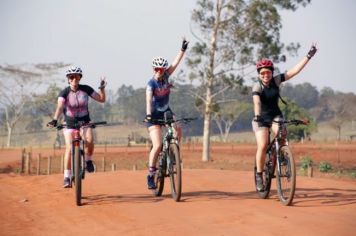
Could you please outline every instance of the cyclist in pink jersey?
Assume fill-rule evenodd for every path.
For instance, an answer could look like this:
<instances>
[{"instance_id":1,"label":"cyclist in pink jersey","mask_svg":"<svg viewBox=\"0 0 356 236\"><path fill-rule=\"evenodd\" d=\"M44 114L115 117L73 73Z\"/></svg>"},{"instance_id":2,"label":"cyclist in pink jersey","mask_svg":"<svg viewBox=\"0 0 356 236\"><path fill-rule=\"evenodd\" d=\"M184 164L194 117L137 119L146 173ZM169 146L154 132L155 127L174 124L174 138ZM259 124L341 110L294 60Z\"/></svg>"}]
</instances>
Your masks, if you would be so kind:
<instances>
[{"instance_id":1,"label":"cyclist in pink jersey","mask_svg":"<svg viewBox=\"0 0 356 236\"><path fill-rule=\"evenodd\" d=\"M71 169L71 157L70 159L72 136L73 129L76 125L81 124L89 123L90 119L88 107L89 97L98 102L104 103L106 99L105 91L105 87L107 83L105 78L101 78L101 84L100 82L99 92L97 92L91 87L87 85L83 85L79 83L83 75L81 68L74 66L67 70L66 75L69 86L60 92L57 103L57 107L52 121L51 121L46 125L50 127L56 127L58 119L63 112L65 122L68 127L64 129L64 133L66 148L64 158L64 188L70 187ZM92 160L92 155L94 150L93 135L92 128L89 127L80 129L80 133L85 142L86 149L85 154L87 172L94 172L94 166Z\"/></svg>"}]
</instances>

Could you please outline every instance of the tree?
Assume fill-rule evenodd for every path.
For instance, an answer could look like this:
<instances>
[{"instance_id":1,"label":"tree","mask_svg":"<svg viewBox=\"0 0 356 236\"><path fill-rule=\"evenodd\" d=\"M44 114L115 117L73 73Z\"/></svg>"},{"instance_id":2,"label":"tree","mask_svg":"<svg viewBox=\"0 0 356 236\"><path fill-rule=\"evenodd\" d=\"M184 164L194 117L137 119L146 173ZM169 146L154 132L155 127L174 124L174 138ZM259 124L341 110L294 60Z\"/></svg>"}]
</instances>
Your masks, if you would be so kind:
<instances>
[{"instance_id":1,"label":"tree","mask_svg":"<svg viewBox=\"0 0 356 236\"><path fill-rule=\"evenodd\" d=\"M233 125L239 118L243 113L251 109L252 109L252 105L250 103L235 101L218 108L216 111L214 111L212 119L214 120L220 132L220 137L221 141L225 142L227 141L230 130Z\"/></svg>"},{"instance_id":2,"label":"tree","mask_svg":"<svg viewBox=\"0 0 356 236\"><path fill-rule=\"evenodd\" d=\"M272 59L276 62L285 61L285 55L280 55L284 49L291 51L295 51L300 45L291 44L287 48L279 42L279 32L282 26L279 14L277 9L296 10L298 5L306 5L311 0L284 0L262 1L226 0L199 0L192 14L192 22L196 27L199 32L198 40L190 51L191 56L187 58L187 63L191 70L189 78L200 83L200 93L195 94L196 98L204 103L204 123L203 146L202 161L209 161L210 131L210 125L217 96L222 93L235 86L241 86L244 78L249 77L245 73L257 58L268 57Z\"/></svg>"},{"instance_id":3,"label":"tree","mask_svg":"<svg viewBox=\"0 0 356 236\"><path fill-rule=\"evenodd\" d=\"M351 93L345 94L346 93L335 92L330 88L323 88L320 95L319 104L321 108L321 112L319 118L322 119L331 121L331 126L337 131L337 135L336 139L339 140L341 139L341 130L342 126L345 122L350 120L354 118L356 113L355 103L356 99L355 95Z\"/></svg>"},{"instance_id":4,"label":"tree","mask_svg":"<svg viewBox=\"0 0 356 236\"><path fill-rule=\"evenodd\" d=\"M317 105L319 97L319 93L316 87L311 85L311 84L306 82L304 83L295 85L289 84L290 83L285 84L281 90L281 94L282 96L286 96L291 100L296 103L300 106L306 109L309 109Z\"/></svg>"},{"instance_id":5,"label":"tree","mask_svg":"<svg viewBox=\"0 0 356 236\"><path fill-rule=\"evenodd\" d=\"M285 119L297 119L308 120L309 124L308 125L290 126L288 128L288 137L291 139L300 140L310 136L311 133L317 129L317 127L316 123L309 113L304 109L299 106L294 102L288 99L284 99L286 102L286 104L281 103L279 104L282 112Z\"/></svg>"},{"instance_id":6,"label":"tree","mask_svg":"<svg viewBox=\"0 0 356 236\"><path fill-rule=\"evenodd\" d=\"M0 94L1 98L0 103L2 107L5 118L1 123L6 127L7 133L7 147L11 147L11 137L14 129L19 120L23 117L26 106L24 105L26 104L30 105L33 100L35 92L42 86L46 84L46 80L43 80L44 76L53 76L56 70L69 65L61 63L50 63L48 64L18 65L0 65L0 77L4 78L0 82Z\"/></svg>"},{"instance_id":7,"label":"tree","mask_svg":"<svg viewBox=\"0 0 356 236\"><path fill-rule=\"evenodd\" d=\"M123 85L118 89L117 94L117 98L116 102L118 106L120 115L122 120L126 121L128 123L133 122L137 122L141 123L144 118L146 114L145 92L145 88L140 88L135 90L131 85L129 86Z\"/></svg>"}]
</instances>

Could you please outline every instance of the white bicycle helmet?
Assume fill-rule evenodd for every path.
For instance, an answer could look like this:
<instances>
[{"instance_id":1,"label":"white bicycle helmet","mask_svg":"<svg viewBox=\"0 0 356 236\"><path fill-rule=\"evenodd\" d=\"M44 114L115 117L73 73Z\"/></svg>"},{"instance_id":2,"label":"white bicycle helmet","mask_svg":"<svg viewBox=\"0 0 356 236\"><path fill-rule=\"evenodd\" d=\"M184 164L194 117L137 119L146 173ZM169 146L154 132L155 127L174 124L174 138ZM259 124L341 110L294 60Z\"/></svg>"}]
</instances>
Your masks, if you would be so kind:
<instances>
[{"instance_id":1,"label":"white bicycle helmet","mask_svg":"<svg viewBox=\"0 0 356 236\"><path fill-rule=\"evenodd\" d=\"M78 74L82 77L83 74L81 68L76 66L73 66L69 68L66 72L66 76L68 77L70 75L74 74Z\"/></svg>"},{"instance_id":2,"label":"white bicycle helmet","mask_svg":"<svg viewBox=\"0 0 356 236\"><path fill-rule=\"evenodd\" d=\"M167 69L168 67L168 62L165 58L161 57L157 57L153 59L152 63L152 67L155 68L163 68Z\"/></svg>"}]
</instances>

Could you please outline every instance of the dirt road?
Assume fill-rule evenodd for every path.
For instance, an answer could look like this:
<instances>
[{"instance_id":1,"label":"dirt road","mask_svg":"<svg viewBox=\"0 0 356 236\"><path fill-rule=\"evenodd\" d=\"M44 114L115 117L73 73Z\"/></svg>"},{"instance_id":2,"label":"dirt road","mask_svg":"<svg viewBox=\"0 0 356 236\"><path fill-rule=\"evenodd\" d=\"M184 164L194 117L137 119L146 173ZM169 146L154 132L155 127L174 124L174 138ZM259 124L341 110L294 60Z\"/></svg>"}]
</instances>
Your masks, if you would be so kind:
<instances>
[{"instance_id":1,"label":"dirt road","mask_svg":"<svg viewBox=\"0 0 356 236\"><path fill-rule=\"evenodd\" d=\"M183 177L183 193L181 202L173 202L167 184L163 197L154 198L146 188L146 171L122 171L88 174L83 185L84 205L80 207L75 206L73 189L61 189L62 175L40 176L22 176L10 173L0 174L0 235L41 235L45 236L52 235L158 235L277 235L355 235L356 227L356 182L339 180L301 177L297 176L297 189L293 207L282 206L277 199L274 181L270 199L264 200L258 199L252 184L252 172L212 170L191 170L185 169Z\"/></svg>"}]
</instances>

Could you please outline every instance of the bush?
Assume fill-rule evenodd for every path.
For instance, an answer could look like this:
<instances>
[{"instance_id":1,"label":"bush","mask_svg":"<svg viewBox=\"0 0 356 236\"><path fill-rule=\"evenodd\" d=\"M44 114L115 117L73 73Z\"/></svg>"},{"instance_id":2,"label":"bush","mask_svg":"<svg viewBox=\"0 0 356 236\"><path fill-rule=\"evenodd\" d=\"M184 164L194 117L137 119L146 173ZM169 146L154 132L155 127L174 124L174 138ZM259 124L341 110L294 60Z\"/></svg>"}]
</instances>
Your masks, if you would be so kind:
<instances>
[{"instance_id":1,"label":"bush","mask_svg":"<svg viewBox=\"0 0 356 236\"><path fill-rule=\"evenodd\" d=\"M313 161L311 157L309 156L304 156L303 158L302 156L301 163L301 169L305 171L306 170L310 167L312 167L313 163Z\"/></svg>"},{"instance_id":2,"label":"bush","mask_svg":"<svg viewBox=\"0 0 356 236\"><path fill-rule=\"evenodd\" d=\"M319 167L320 172L324 172L326 173L331 171L332 169L332 167L330 163L326 162L320 162Z\"/></svg>"}]
</instances>

